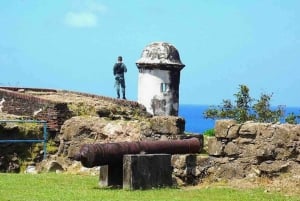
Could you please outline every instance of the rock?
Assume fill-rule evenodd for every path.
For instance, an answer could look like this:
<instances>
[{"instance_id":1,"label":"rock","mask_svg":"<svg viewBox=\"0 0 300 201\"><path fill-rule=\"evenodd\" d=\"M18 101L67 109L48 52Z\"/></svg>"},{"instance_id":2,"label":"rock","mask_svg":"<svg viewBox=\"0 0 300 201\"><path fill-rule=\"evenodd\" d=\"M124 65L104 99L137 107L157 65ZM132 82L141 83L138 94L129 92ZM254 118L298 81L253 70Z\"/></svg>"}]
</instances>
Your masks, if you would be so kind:
<instances>
[{"instance_id":1,"label":"rock","mask_svg":"<svg viewBox=\"0 0 300 201\"><path fill-rule=\"evenodd\" d=\"M229 143L225 145L224 151L226 155L231 156L236 156L240 154L240 150L238 146L234 143L233 142L229 142Z\"/></svg>"},{"instance_id":2,"label":"rock","mask_svg":"<svg viewBox=\"0 0 300 201\"><path fill-rule=\"evenodd\" d=\"M274 127L271 127L274 125L270 123L260 123L258 127L257 128L257 133L256 138L260 140L270 140L272 137L275 131Z\"/></svg>"},{"instance_id":3,"label":"rock","mask_svg":"<svg viewBox=\"0 0 300 201\"><path fill-rule=\"evenodd\" d=\"M18 161L14 161L16 162L9 162L8 168L8 172L13 173L19 173L20 171L20 165Z\"/></svg>"},{"instance_id":4,"label":"rock","mask_svg":"<svg viewBox=\"0 0 300 201\"><path fill-rule=\"evenodd\" d=\"M231 179L235 178L240 179L238 178L243 178L247 175L246 174L247 171L245 170L247 166L247 164L244 164L232 162L230 163L226 163L219 166L214 174L214 176L217 180L222 179L222 180L227 179Z\"/></svg>"},{"instance_id":5,"label":"rock","mask_svg":"<svg viewBox=\"0 0 300 201\"><path fill-rule=\"evenodd\" d=\"M224 164L229 163L229 158L227 157L218 157L220 158L215 158L213 159L214 163L215 165L216 163L216 167L217 166L221 164Z\"/></svg>"},{"instance_id":6,"label":"rock","mask_svg":"<svg viewBox=\"0 0 300 201\"><path fill-rule=\"evenodd\" d=\"M256 167L252 166L251 169L253 171L256 176L260 176L261 175L261 171Z\"/></svg>"},{"instance_id":7,"label":"rock","mask_svg":"<svg viewBox=\"0 0 300 201\"><path fill-rule=\"evenodd\" d=\"M175 135L179 134L184 133L185 127L185 121L184 119L180 117L170 116L154 116L154 117L150 119L151 129L154 131L152 132L163 134Z\"/></svg>"},{"instance_id":8,"label":"rock","mask_svg":"<svg viewBox=\"0 0 300 201\"><path fill-rule=\"evenodd\" d=\"M62 127L61 131L59 135L60 141L60 145L58 155L61 155L69 157L73 157L75 153L77 153L81 146L86 143L101 143L106 142L129 141L135 141L139 140L140 136L140 123L137 121L129 121L121 120L113 121L98 117L87 117L77 116L79 117L74 117L66 121Z\"/></svg>"},{"instance_id":9,"label":"rock","mask_svg":"<svg viewBox=\"0 0 300 201\"><path fill-rule=\"evenodd\" d=\"M297 162L300 162L300 154L299 154L296 159Z\"/></svg>"},{"instance_id":10,"label":"rock","mask_svg":"<svg viewBox=\"0 0 300 201\"><path fill-rule=\"evenodd\" d=\"M278 160L286 160L291 157L292 153L288 150L284 148L275 148L274 153L275 151L275 157L276 155L275 159Z\"/></svg>"},{"instance_id":11,"label":"rock","mask_svg":"<svg viewBox=\"0 0 300 201\"><path fill-rule=\"evenodd\" d=\"M237 159L238 162L248 164L255 165L259 164L259 162L256 156L249 156L247 157L241 157Z\"/></svg>"},{"instance_id":12,"label":"rock","mask_svg":"<svg viewBox=\"0 0 300 201\"><path fill-rule=\"evenodd\" d=\"M27 166L26 170L23 172L26 174L37 174L38 173L35 166Z\"/></svg>"},{"instance_id":13,"label":"rock","mask_svg":"<svg viewBox=\"0 0 300 201\"><path fill-rule=\"evenodd\" d=\"M47 170L47 172L53 172L64 171L64 169L62 165L63 164L58 163L60 162L55 161L51 161L48 163L48 167L46 168Z\"/></svg>"},{"instance_id":14,"label":"rock","mask_svg":"<svg viewBox=\"0 0 300 201\"><path fill-rule=\"evenodd\" d=\"M224 155L223 148L223 143L216 138L209 138L208 145L208 151L209 155L216 156L220 156Z\"/></svg>"},{"instance_id":15,"label":"rock","mask_svg":"<svg viewBox=\"0 0 300 201\"><path fill-rule=\"evenodd\" d=\"M161 135L160 139L158 140L163 141L169 140L167 136L165 135Z\"/></svg>"},{"instance_id":16,"label":"rock","mask_svg":"<svg viewBox=\"0 0 300 201\"><path fill-rule=\"evenodd\" d=\"M81 174L92 175L94 176L99 175L100 170L100 166L91 168L82 167L80 168L79 173Z\"/></svg>"},{"instance_id":17,"label":"rock","mask_svg":"<svg viewBox=\"0 0 300 201\"><path fill-rule=\"evenodd\" d=\"M262 144L261 146L257 148L256 152L256 156L261 160L267 160L274 159L276 155L275 154L275 146L271 144Z\"/></svg>"},{"instance_id":18,"label":"rock","mask_svg":"<svg viewBox=\"0 0 300 201\"><path fill-rule=\"evenodd\" d=\"M151 124L149 120L149 122L143 121L140 123L140 132L141 136L150 137L154 134L154 132L151 128Z\"/></svg>"},{"instance_id":19,"label":"rock","mask_svg":"<svg viewBox=\"0 0 300 201\"><path fill-rule=\"evenodd\" d=\"M281 146L287 143L290 139L290 126L292 126L288 124L278 125L277 124L272 126L275 128L275 131L273 135L272 142L275 145L280 147Z\"/></svg>"},{"instance_id":20,"label":"rock","mask_svg":"<svg viewBox=\"0 0 300 201\"><path fill-rule=\"evenodd\" d=\"M233 139L237 138L239 135L239 133L240 125L233 125L228 129L228 133L226 137L226 138Z\"/></svg>"},{"instance_id":21,"label":"rock","mask_svg":"<svg viewBox=\"0 0 300 201\"><path fill-rule=\"evenodd\" d=\"M232 142L236 142L238 144L243 144L241 145L249 144L253 144L254 143L254 139L250 138L245 138L242 137L238 138Z\"/></svg>"},{"instance_id":22,"label":"rock","mask_svg":"<svg viewBox=\"0 0 300 201\"><path fill-rule=\"evenodd\" d=\"M185 169L186 165L186 155L176 154L177 155L172 155L171 160L171 164L174 168L179 169Z\"/></svg>"},{"instance_id":23,"label":"rock","mask_svg":"<svg viewBox=\"0 0 300 201\"><path fill-rule=\"evenodd\" d=\"M225 120L216 120L215 125L215 137L220 138L235 138L239 135L233 131L235 131L238 128L234 127L237 123L237 121L229 119L227 121L227 119ZM230 129L230 135L228 135L229 131ZM234 129L231 129L232 128Z\"/></svg>"},{"instance_id":24,"label":"rock","mask_svg":"<svg viewBox=\"0 0 300 201\"><path fill-rule=\"evenodd\" d=\"M173 155L172 157L171 164L173 167L173 177L177 178L177 181L182 181L178 183L178 185L185 184L190 184L195 185L208 175L208 170L212 165L212 161L210 157L193 154L189 154L183 155L179 154L181 155Z\"/></svg>"},{"instance_id":25,"label":"rock","mask_svg":"<svg viewBox=\"0 0 300 201\"><path fill-rule=\"evenodd\" d=\"M257 130L257 128L259 123L247 122L243 124L242 124L240 129L239 131L239 135L253 137L254 134L254 137L257 133L258 128Z\"/></svg>"},{"instance_id":26,"label":"rock","mask_svg":"<svg viewBox=\"0 0 300 201\"><path fill-rule=\"evenodd\" d=\"M272 176L276 175L281 172L286 172L286 171L289 166L289 162L283 161L266 161L262 163L258 166L258 169L263 173Z\"/></svg>"},{"instance_id":27,"label":"rock","mask_svg":"<svg viewBox=\"0 0 300 201\"><path fill-rule=\"evenodd\" d=\"M100 117L109 117L111 113L111 110L108 108L104 106L101 106L96 108L96 112L99 116Z\"/></svg>"}]
</instances>

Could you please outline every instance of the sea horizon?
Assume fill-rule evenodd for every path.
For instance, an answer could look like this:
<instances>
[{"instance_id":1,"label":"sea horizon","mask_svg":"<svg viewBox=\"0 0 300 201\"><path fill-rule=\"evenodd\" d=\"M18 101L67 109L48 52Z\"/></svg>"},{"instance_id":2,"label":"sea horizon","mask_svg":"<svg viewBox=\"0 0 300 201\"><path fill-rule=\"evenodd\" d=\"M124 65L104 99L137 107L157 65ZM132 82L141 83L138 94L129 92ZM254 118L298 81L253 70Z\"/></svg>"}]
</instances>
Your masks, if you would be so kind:
<instances>
[{"instance_id":1,"label":"sea horizon","mask_svg":"<svg viewBox=\"0 0 300 201\"><path fill-rule=\"evenodd\" d=\"M212 129L213 129L215 124L215 120L211 119L207 119L203 116L203 112L207 110L211 105L197 104L180 104L179 107L179 112L178 116L179 116L185 119L185 132L197 133L201 134L207 130ZM293 112L296 116L300 114L300 106L298 107L294 106L290 107L285 106L284 113L284 117L280 119L282 120L279 122L284 123L284 118ZM300 119L296 119L298 124L300 123ZM273 106L270 108L275 108L278 106Z\"/></svg>"}]
</instances>

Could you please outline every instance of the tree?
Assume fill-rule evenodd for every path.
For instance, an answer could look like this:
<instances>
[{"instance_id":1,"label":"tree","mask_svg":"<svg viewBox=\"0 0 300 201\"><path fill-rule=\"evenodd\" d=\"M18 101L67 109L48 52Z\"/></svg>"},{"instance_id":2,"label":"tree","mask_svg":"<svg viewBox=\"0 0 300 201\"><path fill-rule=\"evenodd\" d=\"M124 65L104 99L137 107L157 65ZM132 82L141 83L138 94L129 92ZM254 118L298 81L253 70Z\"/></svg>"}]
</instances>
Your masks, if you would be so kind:
<instances>
[{"instance_id":1,"label":"tree","mask_svg":"<svg viewBox=\"0 0 300 201\"><path fill-rule=\"evenodd\" d=\"M259 100L252 99L249 93L250 92L249 88L245 85L239 85L239 91L234 95L236 99L235 101L235 105L233 105L231 100L227 99L228 100L223 100L222 104L218 106L210 106L204 113L204 117L213 119L226 118L234 119L241 123L247 121L252 120L262 122L277 122L283 115L283 108L279 106L276 110L272 110L270 106L270 102L272 95L262 94ZM252 101L256 101L256 103L252 106Z\"/></svg>"},{"instance_id":2,"label":"tree","mask_svg":"<svg viewBox=\"0 0 300 201\"><path fill-rule=\"evenodd\" d=\"M286 122L292 124L297 124L297 119L300 118L300 115L295 115L293 112L289 114L285 119Z\"/></svg>"},{"instance_id":3,"label":"tree","mask_svg":"<svg viewBox=\"0 0 300 201\"><path fill-rule=\"evenodd\" d=\"M234 118L239 122L243 122L254 119L253 118L253 116L252 116L250 111L251 107L251 104L253 100L250 96L249 93L250 90L249 89L246 85L239 85L239 90L237 94L233 94L236 98L236 106Z\"/></svg>"},{"instance_id":4,"label":"tree","mask_svg":"<svg viewBox=\"0 0 300 201\"><path fill-rule=\"evenodd\" d=\"M257 102L257 103L253 105L253 109L256 114L256 115L255 119L260 122L278 122L283 115L284 108L278 106L276 110L271 110L270 106L270 102L272 95L264 94L262 94L260 98Z\"/></svg>"}]
</instances>

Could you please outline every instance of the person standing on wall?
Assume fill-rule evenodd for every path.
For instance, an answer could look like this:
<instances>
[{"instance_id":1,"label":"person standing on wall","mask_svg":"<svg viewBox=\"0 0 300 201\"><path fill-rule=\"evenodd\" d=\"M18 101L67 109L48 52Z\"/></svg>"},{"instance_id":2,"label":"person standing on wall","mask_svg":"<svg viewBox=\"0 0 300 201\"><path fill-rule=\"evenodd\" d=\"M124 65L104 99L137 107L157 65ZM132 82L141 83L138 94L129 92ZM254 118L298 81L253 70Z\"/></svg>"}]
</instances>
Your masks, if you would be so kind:
<instances>
[{"instance_id":1,"label":"person standing on wall","mask_svg":"<svg viewBox=\"0 0 300 201\"><path fill-rule=\"evenodd\" d=\"M124 73L128 72L127 71L126 65L122 62L122 56L119 56L118 59L117 64L116 62L113 68L113 73L115 77L115 85L117 93L117 98L120 98L120 87L121 87L123 98L124 99L126 99L125 92L125 80Z\"/></svg>"}]
</instances>

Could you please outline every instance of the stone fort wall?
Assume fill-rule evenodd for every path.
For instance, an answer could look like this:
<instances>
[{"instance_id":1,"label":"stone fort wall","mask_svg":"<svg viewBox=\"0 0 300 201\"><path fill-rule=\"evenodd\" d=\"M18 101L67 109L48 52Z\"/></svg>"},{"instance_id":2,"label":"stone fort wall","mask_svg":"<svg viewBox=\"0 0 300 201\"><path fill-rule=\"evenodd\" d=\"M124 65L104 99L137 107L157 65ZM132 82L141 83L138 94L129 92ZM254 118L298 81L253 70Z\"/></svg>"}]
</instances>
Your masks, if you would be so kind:
<instances>
[{"instance_id":1,"label":"stone fort wall","mask_svg":"<svg viewBox=\"0 0 300 201\"><path fill-rule=\"evenodd\" d=\"M299 169L300 155L300 125L263 123L248 122L240 124L233 120L216 121L215 129L216 133L215 138L210 139L208 143L208 151L210 155L216 158L216 163L228 172L223 174L226 177L237 177L241 178L246 177L250 177L255 175L259 176L263 175L272 176L280 174L282 172L292 172L296 169Z\"/></svg>"},{"instance_id":2,"label":"stone fort wall","mask_svg":"<svg viewBox=\"0 0 300 201\"><path fill-rule=\"evenodd\" d=\"M263 123L249 122L240 124L233 120L217 120L215 126L215 137L208 138L208 155L176 155L172 156L173 175L178 179L178 183L189 184L195 184L201 182L202 179L209 177L215 180L236 178L240 178L268 176L276 176L281 174L287 172L293 175L300 175L300 125ZM21 92L28 89L24 88L0 87L0 100L2 103L0 109L4 112L11 114L26 116L31 119L44 120L48 121L48 131L59 132L61 127L66 120L73 116L69 109L67 103L44 99ZM115 99L81 93L77 93L80 95L91 96L111 101L120 104L126 104L131 107L139 107L137 102L129 101L120 101ZM152 124L157 126L155 133L159 133L170 132L169 128L161 119L158 123ZM184 131L184 126L179 126L174 124L177 129L173 130L176 134ZM57 90L47 89L29 89L42 92L54 92ZM3 103L2 99L6 100ZM153 117L152 121L156 120Z\"/></svg>"},{"instance_id":3,"label":"stone fort wall","mask_svg":"<svg viewBox=\"0 0 300 201\"><path fill-rule=\"evenodd\" d=\"M66 103L59 102L48 100L22 93L22 91L27 89L21 88L12 88L6 87L8 88L2 87L4 88L0 88L0 99L4 101L1 106L1 111L10 114L19 115L25 118L39 120L43 120L47 121L48 130L51 132L58 132L61 126L65 120L69 118L71 114L68 108ZM29 89L38 92L55 92L55 90L47 89Z\"/></svg>"},{"instance_id":4,"label":"stone fort wall","mask_svg":"<svg viewBox=\"0 0 300 201\"><path fill-rule=\"evenodd\" d=\"M25 118L37 120L43 120L47 121L48 131L57 134L65 121L75 115L70 110L68 107L68 103L63 101L58 101L47 99L42 98L25 92L30 91L36 93L56 93L63 92L68 93L75 94L79 96L92 98L96 99L100 102L102 100L111 102L112 104L125 106L133 109L138 108L143 109L141 105L136 102L132 101L125 101L103 96L100 96L92 94L63 90L61 91L53 89L34 88L6 87L0 87L0 112L4 112L10 114L19 115Z\"/></svg>"},{"instance_id":5,"label":"stone fort wall","mask_svg":"<svg viewBox=\"0 0 300 201\"><path fill-rule=\"evenodd\" d=\"M208 138L208 156L191 155L179 156L173 156L173 160L174 172L176 176L186 183L197 183L206 178L216 181L230 179L254 178L261 177L268 177L270 178L278 176L284 173L289 173L290 177L300 178L300 125L272 123L264 123L248 122L240 124L233 120L217 120L215 126L215 137Z\"/></svg>"}]
</instances>

